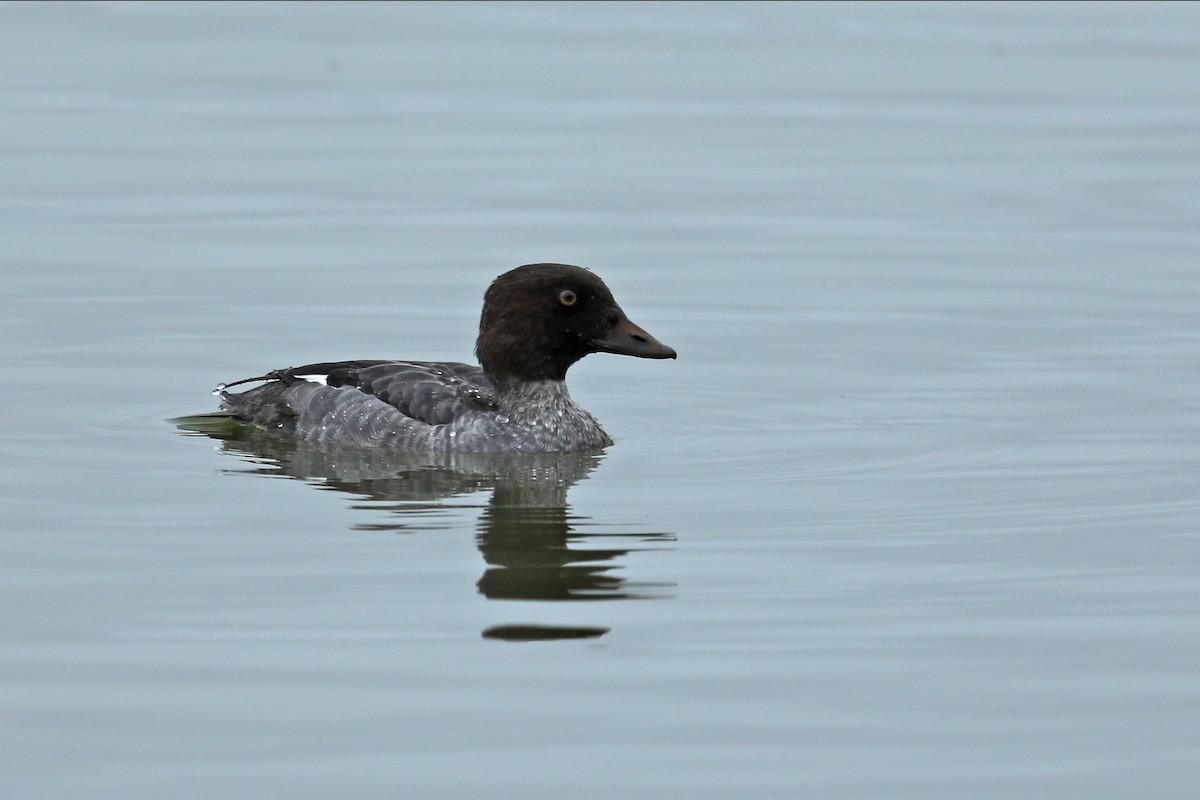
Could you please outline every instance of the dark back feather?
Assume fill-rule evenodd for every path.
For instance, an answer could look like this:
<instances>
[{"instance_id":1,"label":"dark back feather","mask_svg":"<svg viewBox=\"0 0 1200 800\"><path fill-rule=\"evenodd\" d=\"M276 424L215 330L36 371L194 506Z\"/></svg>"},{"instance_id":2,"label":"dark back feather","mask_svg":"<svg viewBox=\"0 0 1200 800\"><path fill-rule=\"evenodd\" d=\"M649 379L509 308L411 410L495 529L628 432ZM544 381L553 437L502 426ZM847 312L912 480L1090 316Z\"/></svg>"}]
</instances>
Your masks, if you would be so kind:
<instances>
[{"instance_id":1,"label":"dark back feather","mask_svg":"<svg viewBox=\"0 0 1200 800\"><path fill-rule=\"evenodd\" d=\"M324 375L326 385L336 388L351 388L376 397L392 406L407 416L430 425L448 424L465 409L494 410L496 406L494 387L480 367L457 362L349 361L313 364L281 371L273 377L289 385L308 376Z\"/></svg>"}]
</instances>

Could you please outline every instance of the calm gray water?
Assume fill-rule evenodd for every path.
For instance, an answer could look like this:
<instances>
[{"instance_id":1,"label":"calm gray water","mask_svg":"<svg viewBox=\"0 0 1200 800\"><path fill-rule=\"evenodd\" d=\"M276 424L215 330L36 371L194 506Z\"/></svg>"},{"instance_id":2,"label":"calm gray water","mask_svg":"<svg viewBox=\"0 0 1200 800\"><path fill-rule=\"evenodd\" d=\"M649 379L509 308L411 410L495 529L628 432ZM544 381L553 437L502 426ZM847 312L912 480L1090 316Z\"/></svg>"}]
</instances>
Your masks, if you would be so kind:
<instances>
[{"instance_id":1,"label":"calm gray water","mask_svg":"<svg viewBox=\"0 0 1200 800\"><path fill-rule=\"evenodd\" d=\"M1138 5L599 5L61 5L0 5L0 361L5 383L0 432L0 793L2 798L614 798L1194 798L1200 769L1200 4ZM619 440L607 452L581 457L435 464L390 453L337 453L180 433L168 418L214 409L213 385L280 366L334 358L469 358L483 289L498 272L540 259L586 264L603 276L631 317L681 353L676 363L593 356L572 370L572 392Z\"/></svg>"}]
</instances>

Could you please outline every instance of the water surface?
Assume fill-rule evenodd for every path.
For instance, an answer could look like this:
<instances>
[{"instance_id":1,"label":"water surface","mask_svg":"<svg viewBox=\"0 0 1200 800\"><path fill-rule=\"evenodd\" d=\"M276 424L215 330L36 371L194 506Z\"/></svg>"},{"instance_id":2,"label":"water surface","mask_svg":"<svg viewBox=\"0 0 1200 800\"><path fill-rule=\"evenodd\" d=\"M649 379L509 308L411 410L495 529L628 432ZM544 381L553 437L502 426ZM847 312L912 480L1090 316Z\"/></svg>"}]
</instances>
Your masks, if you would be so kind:
<instances>
[{"instance_id":1,"label":"water surface","mask_svg":"<svg viewBox=\"0 0 1200 800\"><path fill-rule=\"evenodd\" d=\"M0 425L0 758L11 797L798 797L1192 797L1200 761L1200 453L1197 417L1200 285L1200 11L1195 5L381 4L17 4L0 6L0 335L6 399ZM500 271L541 259L593 266L633 319L681 353L676 363L592 356L571 371L572 393L618 440L604 453L529 461L433 461L183 434L167 419L214 408L213 385L281 366L337 358L469 359L483 290Z\"/></svg>"}]
</instances>

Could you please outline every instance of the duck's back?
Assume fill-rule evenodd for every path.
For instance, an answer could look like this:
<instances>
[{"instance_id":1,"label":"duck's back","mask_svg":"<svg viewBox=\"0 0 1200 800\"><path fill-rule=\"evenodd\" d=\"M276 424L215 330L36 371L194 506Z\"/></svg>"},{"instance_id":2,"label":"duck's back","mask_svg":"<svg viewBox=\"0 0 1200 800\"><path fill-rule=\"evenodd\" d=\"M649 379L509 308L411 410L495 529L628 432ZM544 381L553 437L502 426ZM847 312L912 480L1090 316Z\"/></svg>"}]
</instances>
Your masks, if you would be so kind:
<instances>
[{"instance_id":1,"label":"duck's back","mask_svg":"<svg viewBox=\"0 0 1200 800\"><path fill-rule=\"evenodd\" d=\"M278 436L308 442L399 447L424 450L439 449L440 428L471 417L496 413L495 388L480 367L457 362L348 361L319 363L279 370L219 388L223 410L242 420L262 426ZM264 384L242 393L229 393L228 387L262 380Z\"/></svg>"}]
</instances>

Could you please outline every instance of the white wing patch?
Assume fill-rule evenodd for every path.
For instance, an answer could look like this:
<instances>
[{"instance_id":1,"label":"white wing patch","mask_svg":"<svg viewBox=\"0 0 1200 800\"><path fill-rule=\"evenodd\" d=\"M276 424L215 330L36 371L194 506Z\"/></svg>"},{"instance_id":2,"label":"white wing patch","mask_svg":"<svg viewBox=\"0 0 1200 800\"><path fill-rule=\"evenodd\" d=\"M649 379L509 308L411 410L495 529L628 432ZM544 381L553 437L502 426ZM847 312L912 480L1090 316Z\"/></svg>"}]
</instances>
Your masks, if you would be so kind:
<instances>
[{"instance_id":1,"label":"white wing patch","mask_svg":"<svg viewBox=\"0 0 1200 800\"><path fill-rule=\"evenodd\" d=\"M300 374L294 376L306 381L315 383L319 385L327 385L327 374L323 373L314 373L316 374L298 375Z\"/></svg>"}]
</instances>

